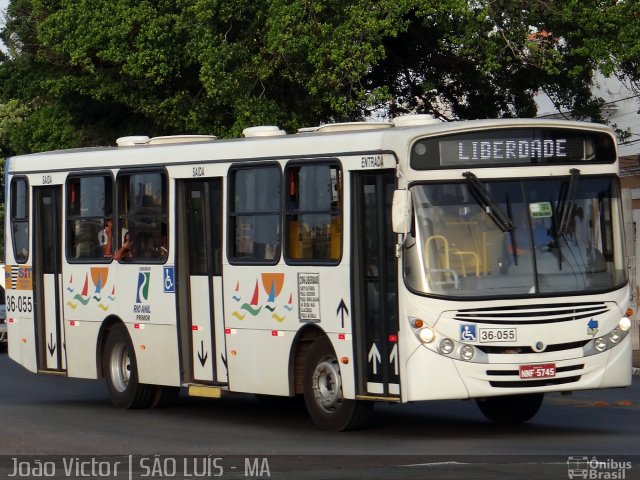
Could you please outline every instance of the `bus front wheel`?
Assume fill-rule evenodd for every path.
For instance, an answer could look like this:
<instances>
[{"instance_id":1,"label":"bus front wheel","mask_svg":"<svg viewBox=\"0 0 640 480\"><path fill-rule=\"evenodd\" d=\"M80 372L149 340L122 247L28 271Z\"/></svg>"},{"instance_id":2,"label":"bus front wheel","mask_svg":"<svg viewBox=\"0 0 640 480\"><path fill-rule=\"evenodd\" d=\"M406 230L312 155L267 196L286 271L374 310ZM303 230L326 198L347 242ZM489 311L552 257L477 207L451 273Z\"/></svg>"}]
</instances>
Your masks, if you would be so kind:
<instances>
[{"instance_id":1,"label":"bus front wheel","mask_svg":"<svg viewBox=\"0 0 640 480\"><path fill-rule=\"evenodd\" d=\"M337 357L328 338L324 336L315 340L308 351L304 366L304 399L309 414L316 425L320 428L326 430L340 431L353 430L363 427L366 423L372 408L373 403L347 399L343 397L342 381Z\"/></svg>"},{"instance_id":2,"label":"bus front wheel","mask_svg":"<svg viewBox=\"0 0 640 480\"><path fill-rule=\"evenodd\" d=\"M153 386L139 383L138 379L137 366L134 348L126 328L123 324L118 324L109 331L103 353L103 373L111 401L114 406L127 409L148 407L153 399L152 395L154 394Z\"/></svg>"},{"instance_id":3,"label":"bus front wheel","mask_svg":"<svg viewBox=\"0 0 640 480\"><path fill-rule=\"evenodd\" d=\"M543 402L544 394L538 392L537 394L517 395L484 398L476 401L479 408L485 417L495 423L507 424L520 423L525 422L533 418L540 408Z\"/></svg>"}]
</instances>

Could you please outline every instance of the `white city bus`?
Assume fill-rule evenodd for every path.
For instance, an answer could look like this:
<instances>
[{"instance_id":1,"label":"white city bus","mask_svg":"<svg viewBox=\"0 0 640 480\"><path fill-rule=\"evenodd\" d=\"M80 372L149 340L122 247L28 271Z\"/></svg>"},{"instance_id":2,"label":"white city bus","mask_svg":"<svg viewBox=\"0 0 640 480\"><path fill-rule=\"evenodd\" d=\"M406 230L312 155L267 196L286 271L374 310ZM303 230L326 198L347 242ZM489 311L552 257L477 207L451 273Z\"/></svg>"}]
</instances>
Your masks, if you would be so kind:
<instances>
[{"instance_id":1,"label":"white city bus","mask_svg":"<svg viewBox=\"0 0 640 480\"><path fill-rule=\"evenodd\" d=\"M475 399L483 414L495 422L522 422L536 415L545 393L627 386L631 380L627 271L615 137L608 127L585 123L530 119L490 120L442 123L428 116L407 116L388 123L331 124L287 135L276 127L251 127L242 139L218 140L213 137L124 137L117 147L59 151L14 157L6 162L6 273L9 356L32 372L104 380L113 404L127 409L171 405L183 386L190 395L216 397L228 391L281 396L303 395L312 420L321 428L346 431L364 425L374 401L409 402L438 399ZM131 255L114 257L126 234L132 237Z\"/></svg>"}]
</instances>

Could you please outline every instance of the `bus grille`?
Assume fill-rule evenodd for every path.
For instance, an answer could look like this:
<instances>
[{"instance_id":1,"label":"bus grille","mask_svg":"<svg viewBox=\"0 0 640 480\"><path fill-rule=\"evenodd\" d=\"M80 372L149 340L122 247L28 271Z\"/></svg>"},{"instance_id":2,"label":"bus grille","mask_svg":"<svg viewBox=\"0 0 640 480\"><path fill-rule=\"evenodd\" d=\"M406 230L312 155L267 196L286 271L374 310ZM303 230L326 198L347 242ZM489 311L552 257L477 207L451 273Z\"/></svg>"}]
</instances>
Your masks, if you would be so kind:
<instances>
[{"instance_id":1,"label":"bus grille","mask_svg":"<svg viewBox=\"0 0 640 480\"><path fill-rule=\"evenodd\" d=\"M477 345L475 347L487 354L521 354L542 353L534 351L531 346L499 346ZM547 345L544 350L544 353L564 351L577 348L581 348L591 340L584 340L573 342Z\"/></svg>"},{"instance_id":2,"label":"bus grille","mask_svg":"<svg viewBox=\"0 0 640 480\"><path fill-rule=\"evenodd\" d=\"M534 380L518 381L491 381L489 382L492 387L501 388L517 388L538 387L560 385L576 382L580 380L581 376L573 376L569 377L557 378Z\"/></svg>"},{"instance_id":3,"label":"bus grille","mask_svg":"<svg viewBox=\"0 0 640 480\"><path fill-rule=\"evenodd\" d=\"M503 324L507 325L518 324L523 325L557 323L589 318L609 312L609 306L603 303L573 303L571 304L539 305L531 305L464 309L458 310L453 318L460 321L484 324Z\"/></svg>"}]
</instances>

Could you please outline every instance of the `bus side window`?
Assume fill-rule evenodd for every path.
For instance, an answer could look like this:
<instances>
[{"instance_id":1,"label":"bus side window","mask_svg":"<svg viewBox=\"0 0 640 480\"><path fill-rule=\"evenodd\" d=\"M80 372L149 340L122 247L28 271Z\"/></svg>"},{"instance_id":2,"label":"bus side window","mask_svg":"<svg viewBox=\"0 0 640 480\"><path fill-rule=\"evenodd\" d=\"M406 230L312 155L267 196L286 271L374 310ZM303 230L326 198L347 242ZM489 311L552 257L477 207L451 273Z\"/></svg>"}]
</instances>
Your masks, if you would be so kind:
<instances>
[{"instance_id":1,"label":"bus side window","mask_svg":"<svg viewBox=\"0 0 640 480\"><path fill-rule=\"evenodd\" d=\"M67 242L67 255L71 260L94 261L110 260L112 252L113 234L111 230L113 209L112 200L113 180L111 175L95 175L71 176L66 181Z\"/></svg>"},{"instance_id":2,"label":"bus side window","mask_svg":"<svg viewBox=\"0 0 640 480\"><path fill-rule=\"evenodd\" d=\"M10 212L12 241L14 255L16 262L23 263L27 261L29 254L29 220L28 216L29 208L28 184L26 178L16 178L11 183L11 201L12 207Z\"/></svg>"},{"instance_id":3,"label":"bus side window","mask_svg":"<svg viewBox=\"0 0 640 480\"><path fill-rule=\"evenodd\" d=\"M229 258L236 261L269 264L277 263L280 255L280 216L281 207L280 196L281 173L278 165L260 165L252 167L242 167L234 169L230 172L229 241Z\"/></svg>"},{"instance_id":4,"label":"bus side window","mask_svg":"<svg viewBox=\"0 0 640 480\"><path fill-rule=\"evenodd\" d=\"M158 262L166 260L168 252L167 233L167 225L168 215L167 198L168 192L165 172L153 171L148 172L122 173L118 175L119 201L118 207L119 229L118 247L122 246L125 232L132 232L133 246L133 261L143 262L147 261Z\"/></svg>"},{"instance_id":5,"label":"bus side window","mask_svg":"<svg viewBox=\"0 0 640 480\"><path fill-rule=\"evenodd\" d=\"M342 173L337 162L304 164L294 163L287 167L285 174L287 181L286 210L286 227L287 235L286 256L288 260L308 262L337 262L341 256L342 234Z\"/></svg>"}]
</instances>

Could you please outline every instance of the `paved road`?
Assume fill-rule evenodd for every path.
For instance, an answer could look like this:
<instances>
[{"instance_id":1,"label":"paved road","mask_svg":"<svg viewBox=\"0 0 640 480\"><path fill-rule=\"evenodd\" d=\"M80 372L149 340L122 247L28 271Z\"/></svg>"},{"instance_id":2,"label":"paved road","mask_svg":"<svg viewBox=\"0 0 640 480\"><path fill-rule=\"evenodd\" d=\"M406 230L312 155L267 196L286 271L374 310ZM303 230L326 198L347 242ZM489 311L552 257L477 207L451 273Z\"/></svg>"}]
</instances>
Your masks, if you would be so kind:
<instances>
[{"instance_id":1,"label":"paved road","mask_svg":"<svg viewBox=\"0 0 640 480\"><path fill-rule=\"evenodd\" d=\"M181 397L173 409L120 411L111 407L102 382L33 375L8 359L6 353L0 353L0 449L5 456L0 458L0 479L6 478L16 467L13 462L23 462L24 471L34 466L34 455L53 455L50 466L57 466L54 478L84 478L63 462L73 458L106 462L110 465L120 462L119 478L171 478L186 478L196 467L210 479L221 473L217 478L334 479L510 478L568 478L568 461L595 461L599 471L610 475L620 463L624 468L624 479L640 478L640 377L627 389L576 393L572 396L549 395L538 415L529 423L517 426L499 427L486 422L472 402L444 401L406 405L377 404L369 428L360 432L334 433L318 431L313 426L300 402L290 401L263 404L250 395L236 395L218 400ZM187 473L182 455L188 455ZM170 470L173 463L178 467L174 476Z\"/></svg>"}]
</instances>

